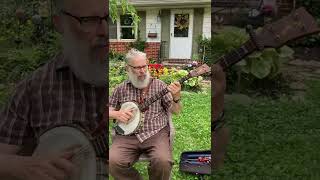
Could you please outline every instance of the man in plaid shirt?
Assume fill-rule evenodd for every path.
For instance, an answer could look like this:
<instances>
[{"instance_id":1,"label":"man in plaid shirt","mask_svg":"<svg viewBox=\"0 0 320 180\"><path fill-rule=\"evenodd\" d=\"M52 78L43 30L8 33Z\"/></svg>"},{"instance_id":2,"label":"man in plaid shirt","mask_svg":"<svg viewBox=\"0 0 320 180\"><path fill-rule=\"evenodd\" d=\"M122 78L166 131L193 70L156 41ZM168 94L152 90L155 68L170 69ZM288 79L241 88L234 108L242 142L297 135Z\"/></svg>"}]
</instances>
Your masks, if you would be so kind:
<instances>
[{"instance_id":1,"label":"man in plaid shirt","mask_svg":"<svg viewBox=\"0 0 320 180\"><path fill-rule=\"evenodd\" d=\"M27 78L18 83L15 91L12 97L0 113L0 179L11 180L62 180L72 175L77 170L76 166L70 159L75 151L66 151L59 154L42 157L21 156L17 155L24 145L30 145L30 143L35 142L45 130L56 125L81 123L87 130L94 130L102 120L103 110L106 106L107 92L107 80L106 76L107 72L108 32L107 22L108 14L108 1L102 0L95 0L91 1L81 0L54 0L55 6L55 12L53 19L56 29L62 36L62 42L63 50L51 61L38 69ZM106 166L97 175L97 179L107 179Z\"/></svg>"},{"instance_id":2,"label":"man in plaid shirt","mask_svg":"<svg viewBox=\"0 0 320 180\"><path fill-rule=\"evenodd\" d=\"M150 98L157 93L167 87L170 93L168 93L159 100L150 105L149 109L144 112L144 121L142 126L135 134L127 136L116 134L111 145L109 153L109 169L110 173L116 180L135 179L141 179L141 177L137 170L132 167L142 153L147 153L151 160L149 168L149 175L151 180L165 180L169 179L173 162L171 148L170 149L169 129L168 125L170 114L168 113L178 113L181 111L180 96L181 86L178 81L173 83L168 86L160 80L151 78L148 69L146 54L135 49L131 49L126 56L126 67L129 79L116 87L109 100L109 115L110 119L115 119L121 122L127 122L133 115L130 110L115 110L118 105L128 101L134 101L138 102L146 98ZM142 94L145 90L145 95Z\"/></svg>"}]
</instances>

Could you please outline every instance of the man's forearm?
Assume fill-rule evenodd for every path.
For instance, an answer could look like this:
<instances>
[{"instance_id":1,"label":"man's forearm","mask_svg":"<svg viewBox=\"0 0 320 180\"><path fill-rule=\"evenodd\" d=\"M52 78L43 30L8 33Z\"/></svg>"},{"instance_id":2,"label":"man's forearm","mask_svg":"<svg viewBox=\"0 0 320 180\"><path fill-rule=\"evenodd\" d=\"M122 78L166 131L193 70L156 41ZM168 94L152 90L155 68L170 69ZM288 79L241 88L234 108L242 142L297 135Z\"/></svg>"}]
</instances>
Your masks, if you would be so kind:
<instances>
[{"instance_id":1,"label":"man's forearm","mask_svg":"<svg viewBox=\"0 0 320 180\"><path fill-rule=\"evenodd\" d=\"M213 96L212 100L213 104L212 102L213 114L213 119L214 121L217 120L221 113L223 112L224 108L224 91L222 91L215 93Z\"/></svg>"},{"instance_id":2,"label":"man's forearm","mask_svg":"<svg viewBox=\"0 0 320 180\"><path fill-rule=\"evenodd\" d=\"M224 109L224 95L226 88L226 76L222 68L218 65L214 65L212 68L213 75L212 84L213 82L212 95L212 115L213 121L217 122L217 121ZM213 169L216 169L223 166L225 154L227 150L227 145L229 141L230 137L230 133L228 127L224 126L221 127L213 130L211 138L212 144L213 165Z\"/></svg>"},{"instance_id":3,"label":"man's forearm","mask_svg":"<svg viewBox=\"0 0 320 180\"><path fill-rule=\"evenodd\" d=\"M111 120L115 119L116 113L115 108L111 107L109 107L109 120Z\"/></svg>"},{"instance_id":4,"label":"man's forearm","mask_svg":"<svg viewBox=\"0 0 320 180\"><path fill-rule=\"evenodd\" d=\"M182 108L181 102L179 101L178 103L172 102L172 107L171 105L170 111L175 114L179 114L181 112Z\"/></svg>"}]
</instances>

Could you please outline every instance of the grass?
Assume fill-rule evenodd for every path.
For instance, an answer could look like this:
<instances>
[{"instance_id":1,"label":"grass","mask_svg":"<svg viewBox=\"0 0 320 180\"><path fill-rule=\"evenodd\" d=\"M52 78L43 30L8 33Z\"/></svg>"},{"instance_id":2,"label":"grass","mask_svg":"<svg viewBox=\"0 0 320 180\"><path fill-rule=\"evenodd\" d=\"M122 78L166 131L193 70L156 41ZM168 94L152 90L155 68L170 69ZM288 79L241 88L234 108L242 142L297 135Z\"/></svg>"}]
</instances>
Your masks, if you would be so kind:
<instances>
[{"instance_id":1,"label":"grass","mask_svg":"<svg viewBox=\"0 0 320 180\"><path fill-rule=\"evenodd\" d=\"M224 168L214 173L211 179L226 180L230 180L279 179L283 180L300 179L305 179L316 180L320 179L320 119L320 81L314 81L308 83L309 88L304 102L295 102L286 98L282 98L276 101L266 98L258 99L252 106L243 106L236 104L227 104L227 118L232 131L232 138L229 144L227 156Z\"/></svg>"},{"instance_id":2,"label":"grass","mask_svg":"<svg viewBox=\"0 0 320 180\"><path fill-rule=\"evenodd\" d=\"M185 173L179 172L179 162L181 153L184 151L211 150L211 126L210 122L211 118L211 98L210 91L208 90L201 93L182 92L182 96L183 112L179 115L173 116L173 120L176 131L174 143L174 165L172 171L172 180L180 180L184 179L193 180L199 179L196 176ZM145 179L148 179L147 169L148 163L144 162L139 162L134 165L139 171ZM209 176L205 178L209 180Z\"/></svg>"}]
</instances>

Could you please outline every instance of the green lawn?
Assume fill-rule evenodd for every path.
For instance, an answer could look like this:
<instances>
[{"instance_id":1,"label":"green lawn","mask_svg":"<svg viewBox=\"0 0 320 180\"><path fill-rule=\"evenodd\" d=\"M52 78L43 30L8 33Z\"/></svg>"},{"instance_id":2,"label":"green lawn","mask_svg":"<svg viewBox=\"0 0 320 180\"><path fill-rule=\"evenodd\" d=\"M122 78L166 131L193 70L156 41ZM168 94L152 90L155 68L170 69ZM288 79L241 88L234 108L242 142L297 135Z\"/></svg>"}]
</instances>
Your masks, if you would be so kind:
<instances>
[{"instance_id":1,"label":"green lawn","mask_svg":"<svg viewBox=\"0 0 320 180\"><path fill-rule=\"evenodd\" d=\"M309 86L305 102L294 102L285 98L275 101L268 99L258 99L257 102L250 106L243 106L233 103L227 104L227 118L232 131L232 139L228 150L228 154L224 168L219 171L214 173L212 179L222 180L226 179L249 180L259 179L294 180L299 179L320 180L320 81L308 82Z\"/></svg>"},{"instance_id":2,"label":"green lawn","mask_svg":"<svg viewBox=\"0 0 320 180\"><path fill-rule=\"evenodd\" d=\"M198 178L196 176L190 175L179 171L179 162L180 156L183 151L204 150L211 150L211 127L210 123L211 117L211 98L210 89L201 93L182 92L182 96L183 112L179 115L173 116L173 120L176 131L174 143L174 164L172 172L172 180L182 180L186 179L190 180L194 179L195 180ZM135 165L144 177L144 179L148 179L147 170L147 162L139 162ZM210 179L207 176L206 179Z\"/></svg>"}]
</instances>

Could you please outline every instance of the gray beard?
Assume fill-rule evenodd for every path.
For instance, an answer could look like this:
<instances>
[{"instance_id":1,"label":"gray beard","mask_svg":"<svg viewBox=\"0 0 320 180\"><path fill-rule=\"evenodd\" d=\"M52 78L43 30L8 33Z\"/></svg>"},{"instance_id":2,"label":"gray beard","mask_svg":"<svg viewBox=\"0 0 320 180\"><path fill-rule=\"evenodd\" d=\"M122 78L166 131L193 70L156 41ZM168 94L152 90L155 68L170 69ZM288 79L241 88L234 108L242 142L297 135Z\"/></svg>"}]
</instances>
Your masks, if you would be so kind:
<instances>
[{"instance_id":1,"label":"gray beard","mask_svg":"<svg viewBox=\"0 0 320 180\"><path fill-rule=\"evenodd\" d=\"M63 44L64 44L64 52L63 52L67 59L68 64L70 68L75 75L78 79L84 82L95 86L102 87L107 86L107 56L105 60L99 60L90 53L88 47L81 46L81 45L80 41L77 45L73 45L70 40L66 40Z\"/></svg>"},{"instance_id":2,"label":"gray beard","mask_svg":"<svg viewBox=\"0 0 320 180\"><path fill-rule=\"evenodd\" d=\"M128 76L129 80L135 88L142 89L148 86L148 85L150 81L150 77L151 79L149 71L146 73L146 78L142 81L137 78L137 76L132 73L133 72L128 71Z\"/></svg>"}]
</instances>

